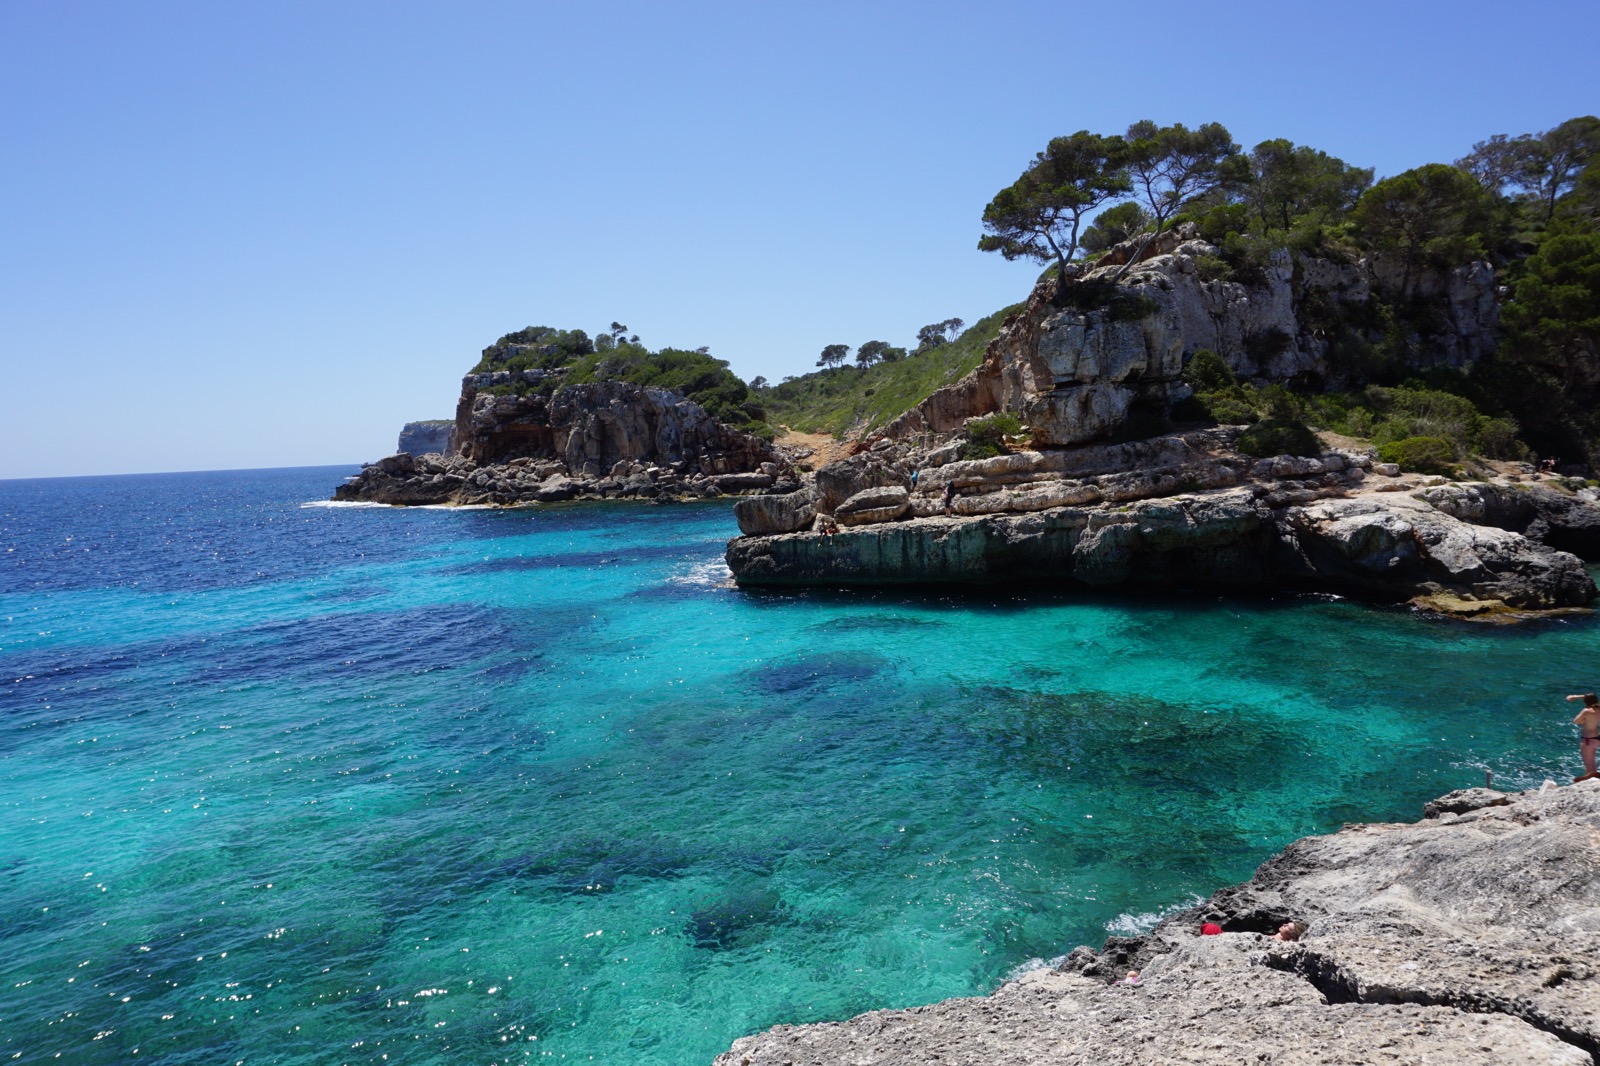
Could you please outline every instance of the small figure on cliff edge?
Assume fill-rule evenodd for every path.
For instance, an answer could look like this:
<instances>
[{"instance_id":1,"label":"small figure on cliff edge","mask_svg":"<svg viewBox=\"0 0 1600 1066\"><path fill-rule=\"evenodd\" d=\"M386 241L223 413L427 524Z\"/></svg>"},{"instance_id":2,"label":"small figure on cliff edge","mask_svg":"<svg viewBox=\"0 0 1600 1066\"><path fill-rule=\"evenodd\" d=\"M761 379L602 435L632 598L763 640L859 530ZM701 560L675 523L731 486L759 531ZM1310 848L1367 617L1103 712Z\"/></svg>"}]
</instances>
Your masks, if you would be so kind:
<instances>
[{"instance_id":1,"label":"small figure on cliff edge","mask_svg":"<svg viewBox=\"0 0 1600 1066\"><path fill-rule=\"evenodd\" d=\"M1580 730L1580 755L1586 772L1573 779L1577 782L1600 777L1596 764L1597 752L1600 748L1600 697L1593 693L1567 695L1567 701L1582 700L1585 706L1573 720Z\"/></svg>"},{"instance_id":2,"label":"small figure on cliff edge","mask_svg":"<svg viewBox=\"0 0 1600 1066\"><path fill-rule=\"evenodd\" d=\"M836 520L830 515L825 515L821 517L820 526L820 532L823 539L826 540L831 539L839 530Z\"/></svg>"},{"instance_id":3,"label":"small figure on cliff edge","mask_svg":"<svg viewBox=\"0 0 1600 1066\"><path fill-rule=\"evenodd\" d=\"M955 484L953 480L946 481L943 497L943 512L946 517L951 516L953 512L953 504L955 493Z\"/></svg>"}]
</instances>

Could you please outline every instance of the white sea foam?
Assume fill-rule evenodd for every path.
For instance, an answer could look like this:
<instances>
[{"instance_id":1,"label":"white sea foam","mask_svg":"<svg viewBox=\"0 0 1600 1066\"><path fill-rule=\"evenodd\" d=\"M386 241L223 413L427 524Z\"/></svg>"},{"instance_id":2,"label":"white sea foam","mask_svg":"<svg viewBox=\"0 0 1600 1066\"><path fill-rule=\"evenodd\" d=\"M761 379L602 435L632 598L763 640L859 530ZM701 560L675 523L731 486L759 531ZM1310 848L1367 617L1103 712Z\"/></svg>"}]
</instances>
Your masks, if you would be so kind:
<instances>
[{"instance_id":1,"label":"white sea foam","mask_svg":"<svg viewBox=\"0 0 1600 1066\"><path fill-rule=\"evenodd\" d=\"M673 584L684 586L703 587L732 587L732 573L722 558L693 564L681 569L669 576L668 581Z\"/></svg>"},{"instance_id":2,"label":"white sea foam","mask_svg":"<svg viewBox=\"0 0 1600 1066\"><path fill-rule=\"evenodd\" d=\"M369 501L314 500L301 503L300 508L375 508L389 506L385 504Z\"/></svg>"},{"instance_id":3,"label":"white sea foam","mask_svg":"<svg viewBox=\"0 0 1600 1066\"><path fill-rule=\"evenodd\" d=\"M1006 973L1003 979L1003 983L1008 983L1019 979L1029 973L1045 969L1054 969L1062 964L1066 958L1065 954L1048 959L1034 957L1024 961Z\"/></svg>"},{"instance_id":4,"label":"white sea foam","mask_svg":"<svg viewBox=\"0 0 1600 1066\"><path fill-rule=\"evenodd\" d=\"M1165 918L1204 902L1204 896L1192 895L1186 899L1156 911L1138 913L1124 912L1105 924L1107 934L1123 936L1137 936L1149 931Z\"/></svg>"}]
</instances>

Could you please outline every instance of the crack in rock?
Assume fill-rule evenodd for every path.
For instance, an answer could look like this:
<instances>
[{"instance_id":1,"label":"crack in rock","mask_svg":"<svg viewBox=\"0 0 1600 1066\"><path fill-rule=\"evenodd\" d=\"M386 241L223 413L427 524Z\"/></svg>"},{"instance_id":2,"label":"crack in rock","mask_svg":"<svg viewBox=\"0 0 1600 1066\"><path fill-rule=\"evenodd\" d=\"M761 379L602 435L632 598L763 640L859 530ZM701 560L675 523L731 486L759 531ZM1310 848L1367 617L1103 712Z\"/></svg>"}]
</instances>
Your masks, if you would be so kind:
<instances>
[{"instance_id":1,"label":"crack in rock","mask_svg":"<svg viewBox=\"0 0 1600 1066\"><path fill-rule=\"evenodd\" d=\"M1262 959L1265 965L1278 971L1296 974L1314 986L1329 1005L1352 1004L1440 1006L1471 1014L1501 1014L1516 1018L1586 1053L1594 1063L1600 1064L1600 1040L1551 1018L1531 1003L1478 992L1445 991L1439 992L1417 987L1386 985L1366 986L1333 958L1313 950L1303 948L1288 954L1269 953ZM1574 974L1571 970L1560 969L1542 983L1544 987L1556 987Z\"/></svg>"}]
</instances>

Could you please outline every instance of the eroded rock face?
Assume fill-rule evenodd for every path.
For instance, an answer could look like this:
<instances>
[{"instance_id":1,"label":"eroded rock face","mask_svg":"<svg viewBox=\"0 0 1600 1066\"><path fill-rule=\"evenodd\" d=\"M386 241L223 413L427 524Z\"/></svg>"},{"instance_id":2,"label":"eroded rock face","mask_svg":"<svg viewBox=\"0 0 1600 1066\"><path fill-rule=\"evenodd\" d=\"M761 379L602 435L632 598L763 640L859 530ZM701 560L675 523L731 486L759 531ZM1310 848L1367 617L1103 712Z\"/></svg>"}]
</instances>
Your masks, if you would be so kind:
<instances>
[{"instance_id":1,"label":"eroded rock face","mask_svg":"<svg viewBox=\"0 0 1600 1066\"><path fill-rule=\"evenodd\" d=\"M498 394L480 390L525 380L536 384L551 376L542 372L497 371L465 376L454 424L446 427L448 446L408 455L409 467L394 456L366 467L361 474L336 490L335 499L400 504L512 504L588 498L664 498L748 493L797 487L792 470L766 441L723 424L697 404L672 391L617 382L558 386L552 393Z\"/></svg>"},{"instance_id":2,"label":"eroded rock face","mask_svg":"<svg viewBox=\"0 0 1600 1066\"><path fill-rule=\"evenodd\" d=\"M1365 825L1298 841L1243 885L1223 890L1204 905L1169 919L1144 938L1112 938L1099 952L1079 947L1058 969L1035 971L985 997L953 1000L908 1010L872 1012L844 1022L778 1028L737 1041L713 1066L818 1066L851 1063L891 1066L960 1063L1090 1063L1127 1066L1177 1062L1208 1066L1261 1062L1307 1066L1423 1063L1591 1066L1600 1050L1600 855L1600 781L1512 796L1408 825ZM1302 941L1284 944L1262 935L1291 919L1309 923ZM1142 971L1137 986L1114 984L1134 964ZM1200 936L1203 920L1222 924L1222 935Z\"/></svg>"},{"instance_id":3,"label":"eroded rock face","mask_svg":"<svg viewBox=\"0 0 1600 1066\"><path fill-rule=\"evenodd\" d=\"M1600 559L1600 493L1573 478L1572 484L1553 479L1534 485L1499 486L1484 484L1445 485L1422 490L1417 496L1439 510L1466 521L1493 526L1525 535L1587 559Z\"/></svg>"},{"instance_id":4,"label":"eroded rock face","mask_svg":"<svg viewBox=\"0 0 1600 1066\"><path fill-rule=\"evenodd\" d=\"M1056 483L1035 488L960 499L953 518L934 512L916 522L856 526L826 541L807 535L746 537L730 542L726 559L740 584L755 586L863 586L935 583L982 584L1004 582L1246 589L1303 588L1391 601L1450 595L1459 614L1507 608L1535 611L1586 605L1597 593L1580 559L1503 531L1473 526L1421 507L1397 513L1365 501L1339 501L1275 510L1249 489L1143 500L1119 507L1106 504L1097 486Z\"/></svg>"},{"instance_id":5,"label":"eroded rock face","mask_svg":"<svg viewBox=\"0 0 1600 1066\"><path fill-rule=\"evenodd\" d=\"M706 474L754 473L760 465L775 458L769 443L724 425L695 403L667 390L614 381L564 387L556 391L548 404L553 449L575 475L597 476L620 461L656 462L662 464L693 462Z\"/></svg>"},{"instance_id":6,"label":"eroded rock face","mask_svg":"<svg viewBox=\"0 0 1600 1066\"><path fill-rule=\"evenodd\" d=\"M1465 592L1482 601L1497 600L1511 607L1534 610L1583 605L1594 596L1594 586L1577 556L1548 549L1518 534L1457 519L1417 498L1399 497L1381 502L1373 499L1327 501L1291 511L1282 519L1300 554L1318 574L1338 574L1341 581L1374 591L1408 584L1426 593L1428 585L1438 586L1434 591Z\"/></svg>"},{"instance_id":7,"label":"eroded rock face","mask_svg":"<svg viewBox=\"0 0 1600 1066\"><path fill-rule=\"evenodd\" d=\"M1499 339L1494 272L1486 262L1404 278L1388 262L1336 262L1275 252L1250 284L1215 276L1220 251L1184 228L1169 232L1144 251L1147 257L1122 271L1132 245L1114 251L1060 290L1054 278L1040 283L1023 309L1005 323L978 369L885 427L886 436L906 439L958 432L967 419L1003 410L1016 414L1031 430L1036 447L1064 446L1099 439L1118 430L1138 404L1161 411L1190 394L1180 377L1186 361L1200 348L1215 350L1243 378L1278 382L1311 379L1338 385L1347 369L1331 356L1335 320L1356 320L1374 292L1418 294L1440 308L1440 331L1418 343L1418 365L1464 365L1492 352ZM1094 293L1103 288L1082 309L1061 306L1074 294Z\"/></svg>"}]
</instances>

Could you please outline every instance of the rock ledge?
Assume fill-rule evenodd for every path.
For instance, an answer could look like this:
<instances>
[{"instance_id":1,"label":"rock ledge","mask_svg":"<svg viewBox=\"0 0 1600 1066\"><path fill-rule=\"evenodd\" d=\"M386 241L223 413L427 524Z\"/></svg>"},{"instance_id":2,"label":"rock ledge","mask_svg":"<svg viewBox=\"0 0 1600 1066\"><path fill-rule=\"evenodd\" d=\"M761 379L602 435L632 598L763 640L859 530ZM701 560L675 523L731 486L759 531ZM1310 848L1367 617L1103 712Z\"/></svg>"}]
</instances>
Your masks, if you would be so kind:
<instances>
[{"instance_id":1,"label":"rock ledge","mask_svg":"<svg viewBox=\"0 0 1600 1066\"><path fill-rule=\"evenodd\" d=\"M825 466L782 497L757 497L734 506L743 537L730 541L726 560L740 586L849 586L1003 583L1273 591L1288 588L1400 603L1462 618L1499 619L1585 607L1598 594L1578 555L1600 553L1600 493L1551 481L1446 482L1442 479L1375 473L1371 454L1335 450L1316 457L1253 458L1237 451L1238 428L1196 429L1134 442L1012 452L981 460L958 460L955 445L936 449L885 440L850 458Z\"/></svg>"}]
</instances>

